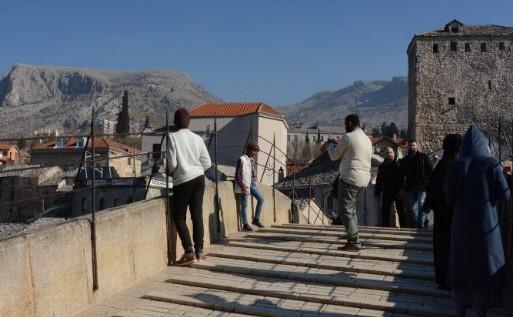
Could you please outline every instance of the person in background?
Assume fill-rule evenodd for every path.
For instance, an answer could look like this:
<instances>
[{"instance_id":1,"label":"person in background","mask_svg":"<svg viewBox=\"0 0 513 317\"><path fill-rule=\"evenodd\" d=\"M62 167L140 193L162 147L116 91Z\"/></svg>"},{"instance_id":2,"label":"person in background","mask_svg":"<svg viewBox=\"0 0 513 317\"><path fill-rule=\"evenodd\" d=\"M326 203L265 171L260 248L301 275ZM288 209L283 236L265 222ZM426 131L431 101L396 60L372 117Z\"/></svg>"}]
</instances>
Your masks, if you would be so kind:
<instances>
[{"instance_id":1,"label":"person in background","mask_svg":"<svg viewBox=\"0 0 513 317\"><path fill-rule=\"evenodd\" d=\"M338 249L348 251L357 251L361 249L361 243L359 239L356 204L358 197L362 190L368 186L371 177L370 173L372 152L372 145L369 138L360 127L360 122L359 117L355 114L350 114L345 119L345 124L346 134L338 141L334 139L328 139L327 149L329 156L332 161L341 160L339 168L340 179L338 187L337 202L338 215L341 219L345 226L347 238L347 243Z\"/></svg>"},{"instance_id":2,"label":"person in background","mask_svg":"<svg viewBox=\"0 0 513 317\"><path fill-rule=\"evenodd\" d=\"M512 196L502 168L499 162L490 156L487 141L483 134L476 126L471 125L463 139L459 159L450 165L448 169L446 198L448 206L454 211L451 234L448 278L449 284L454 290L453 298L458 308L458 316L465 316L467 307L472 306L478 310L478 316L485 316L488 308L502 304L502 291L507 285L507 270L496 205L501 200L507 200Z\"/></svg>"},{"instance_id":3,"label":"person in background","mask_svg":"<svg viewBox=\"0 0 513 317\"><path fill-rule=\"evenodd\" d=\"M452 208L447 205L446 198L446 192L447 172L450 164L457 159L462 140L461 134L448 134L443 141L443 156L434 169L427 187L427 195L423 207L423 211L433 210L434 214L433 235L433 247L435 270L435 280L440 289L450 290L450 288L447 284L447 275L449 256L449 250L453 212Z\"/></svg>"},{"instance_id":4,"label":"person in background","mask_svg":"<svg viewBox=\"0 0 513 317\"><path fill-rule=\"evenodd\" d=\"M418 150L416 140L410 139L408 143L408 155L399 162L402 177L404 178L405 188L407 195L407 208L413 227L422 228L426 227L427 217L421 210L426 196L426 192L425 192L432 170L432 164L428 156Z\"/></svg>"},{"instance_id":5,"label":"person in background","mask_svg":"<svg viewBox=\"0 0 513 317\"><path fill-rule=\"evenodd\" d=\"M203 251L204 241L203 212L203 200L205 185L204 171L211 167L211 160L208 151L202 138L188 129L190 120L188 111L185 109L178 109L174 115L174 121L177 131L169 133L167 143L169 146L167 149L167 172L173 179L173 191L172 208L171 213L185 253L175 264L179 266L183 266L191 264L195 259L199 261L205 258ZM186 216L187 208L189 208L191 215L193 230L194 249L186 222Z\"/></svg>"},{"instance_id":6,"label":"person in background","mask_svg":"<svg viewBox=\"0 0 513 317\"><path fill-rule=\"evenodd\" d=\"M402 197L400 197L399 193L402 183L400 168L396 159L394 148L387 147L385 151L385 161L379 166L376 181L375 190L374 195L379 200L382 193L381 207L382 205L382 220L381 225L386 228L390 223L390 211L393 203L395 203L396 208L399 219L400 227L404 227L406 224L406 220L404 215Z\"/></svg>"},{"instance_id":7,"label":"person in background","mask_svg":"<svg viewBox=\"0 0 513 317\"><path fill-rule=\"evenodd\" d=\"M246 153L239 158L236 169L235 178L236 176L235 188L235 192L240 194L240 211L241 221L243 225L243 231L253 231L252 227L248 224L247 217L247 209L250 197L252 196L256 198L257 204L254 217L252 221L252 224L260 228L264 228L264 225L260 222L260 218L264 201L264 198L256 186L256 175L255 158L260 149L258 145L254 142L249 142L246 149Z\"/></svg>"}]
</instances>

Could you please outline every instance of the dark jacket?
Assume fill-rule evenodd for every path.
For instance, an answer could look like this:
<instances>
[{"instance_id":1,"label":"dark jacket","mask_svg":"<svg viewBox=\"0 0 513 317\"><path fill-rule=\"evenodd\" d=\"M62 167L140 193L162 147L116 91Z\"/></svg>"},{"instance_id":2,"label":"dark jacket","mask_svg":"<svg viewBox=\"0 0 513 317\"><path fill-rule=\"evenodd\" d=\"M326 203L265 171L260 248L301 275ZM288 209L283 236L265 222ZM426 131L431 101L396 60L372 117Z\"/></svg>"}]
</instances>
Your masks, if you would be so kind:
<instances>
[{"instance_id":1,"label":"dark jacket","mask_svg":"<svg viewBox=\"0 0 513 317\"><path fill-rule=\"evenodd\" d=\"M496 207L497 201L509 199L511 195L510 190L500 164L497 160L489 156L487 145L487 140L477 127L471 126L464 137L459 159L449 166L447 177L447 203L454 211L451 235L451 241L449 265L449 283L457 290L476 291L483 292L504 287L507 279L505 259Z\"/></svg>"},{"instance_id":2,"label":"dark jacket","mask_svg":"<svg viewBox=\"0 0 513 317\"><path fill-rule=\"evenodd\" d=\"M375 196L379 196L382 191L387 193L396 194L402 186L402 182L401 171L398 163L396 160L390 161L391 160L386 160L379 166L376 181L375 192Z\"/></svg>"},{"instance_id":3,"label":"dark jacket","mask_svg":"<svg viewBox=\"0 0 513 317\"><path fill-rule=\"evenodd\" d=\"M406 191L416 187L422 190L426 190L429 179L433 169L432 164L429 158L425 153L418 152L413 155L408 155L399 162L401 173L405 180L405 185Z\"/></svg>"}]
</instances>

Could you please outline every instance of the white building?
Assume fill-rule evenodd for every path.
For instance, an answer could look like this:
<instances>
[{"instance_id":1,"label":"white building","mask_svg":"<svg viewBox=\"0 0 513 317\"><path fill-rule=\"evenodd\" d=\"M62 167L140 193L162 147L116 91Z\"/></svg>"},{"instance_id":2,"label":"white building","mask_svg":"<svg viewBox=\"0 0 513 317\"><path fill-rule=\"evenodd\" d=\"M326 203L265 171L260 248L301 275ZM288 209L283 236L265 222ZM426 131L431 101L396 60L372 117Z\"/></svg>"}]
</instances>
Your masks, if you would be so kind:
<instances>
[{"instance_id":1,"label":"white building","mask_svg":"<svg viewBox=\"0 0 513 317\"><path fill-rule=\"evenodd\" d=\"M277 172L281 166L285 171L288 126L282 114L272 107L264 103L208 103L195 106L189 110L191 118L190 123L190 129L204 137L210 153L213 164L215 160L215 141L211 136L217 123L217 157L218 165L235 166L239 158L244 151L245 146L249 140L256 142L261 150L257 157L257 179L270 186L273 182L273 163ZM143 174L148 175L151 171L156 159L159 159L160 145L162 138L161 134L166 128L160 128L153 131L156 135L147 135L143 137L142 152L154 152L154 155L149 154L146 161L143 165ZM271 150L275 137L276 150ZM278 173L276 172L274 181L278 182ZM274 152L276 153L276 161L273 160ZM162 148L166 147L164 142Z\"/></svg>"}]
</instances>

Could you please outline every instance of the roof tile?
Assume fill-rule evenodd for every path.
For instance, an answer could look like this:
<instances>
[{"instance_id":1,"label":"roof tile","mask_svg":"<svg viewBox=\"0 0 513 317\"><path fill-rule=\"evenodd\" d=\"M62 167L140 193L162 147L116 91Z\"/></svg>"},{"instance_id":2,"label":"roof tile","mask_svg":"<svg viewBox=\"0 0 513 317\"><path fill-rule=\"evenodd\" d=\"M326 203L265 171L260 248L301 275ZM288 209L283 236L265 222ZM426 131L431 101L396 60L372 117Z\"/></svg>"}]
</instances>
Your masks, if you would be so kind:
<instances>
[{"instance_id":1,"label":"roof tile","mask_svg":"<svg viewBox=\"0 0 513 317\"><path fill-rule=\"evenodd\" d=\"M193 107L189 111L191 117L227 117L242 116L255 113L264 113L281 116L283 114L272 107L264 103L205 103Z\"/></svg>"}]
</instances>

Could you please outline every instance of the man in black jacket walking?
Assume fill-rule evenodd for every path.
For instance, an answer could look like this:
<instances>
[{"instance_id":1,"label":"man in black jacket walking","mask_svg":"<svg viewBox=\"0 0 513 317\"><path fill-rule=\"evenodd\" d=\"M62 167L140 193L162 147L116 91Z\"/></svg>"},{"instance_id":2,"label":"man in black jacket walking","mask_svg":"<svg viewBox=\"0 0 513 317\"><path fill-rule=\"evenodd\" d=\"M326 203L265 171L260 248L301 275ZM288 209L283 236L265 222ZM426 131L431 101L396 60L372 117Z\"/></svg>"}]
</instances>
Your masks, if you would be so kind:
<instances>
[{"instance_id":1,"label":"man in black jacket walking","mask_svg":"<svg viewBox=\"0 0 513 317\"><path fill-rule=\"evenodd\" d=\"M422 207L426 196L426 190L429 179L433 169L431 161L427 155L418 151L416 140L412 139L408 143L408 155L399 162L401 174L405 182L405 188L407 192L407 200L408 204L407 208L412 221L412 226L419 228L425 228L427 217L422 211Z\"/></svg>"},{"instance_id":2,"label":"man in black jacket walking","mask_svg":"<svg viewBox=\"0 0 513 317\"><path fill-rule=\"evenodd\" d=\"M378 200L382 192L382 220L381 225L386 228L390 223L390 212L393 202L395 202L397 213L399 217L400 227L406 226L406 220L404 216L403 205L399 192L402 182L401 172L397 161L395 153L393 148L387 147L385 154L385 161L379 166L376 181L375 192L375 196Z\"/></svg>"}]
</instances>

